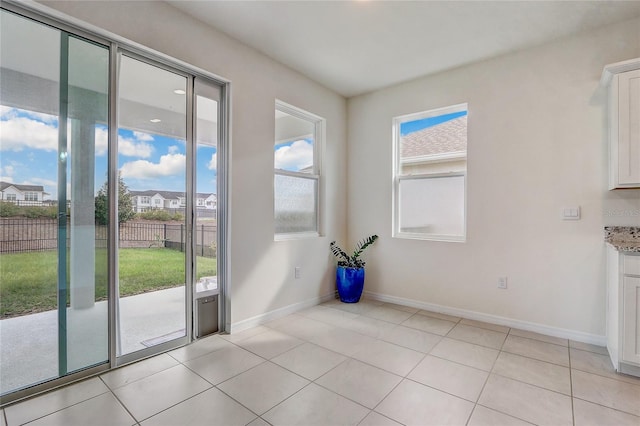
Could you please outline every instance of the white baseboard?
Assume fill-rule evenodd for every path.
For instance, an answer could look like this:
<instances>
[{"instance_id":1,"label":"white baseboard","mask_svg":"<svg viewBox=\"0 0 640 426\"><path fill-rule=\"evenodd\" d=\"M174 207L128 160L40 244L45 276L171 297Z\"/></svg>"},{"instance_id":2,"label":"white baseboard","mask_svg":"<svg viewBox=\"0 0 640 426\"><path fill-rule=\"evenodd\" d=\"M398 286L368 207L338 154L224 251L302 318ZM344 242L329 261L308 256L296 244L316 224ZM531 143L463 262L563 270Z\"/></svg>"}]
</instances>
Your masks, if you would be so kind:
<instances>
[{"instance_id":1,"label":"white baseboard","mask_svg":"<svg viewBox=\"0 0 640 426\"><path fill-rule=\"evenodd\" d=\"M365 291L365 297L374 300L402 305L464 318L474 320L481 321L534 332L546 335L573 340L579 342L592 344L600 346L606 346L606 336L598 335L572 330L555 327L489 314L450 307L387 295Z\"/></svg>"},{"instance_id":2,"label":"white baseboard","mask_svg":"<svg viewBox=\"0 0 640 426\"><path fill-rule=\"evenodd\" d=\"M334 293L332 293L287 306L274 310L237 322L231 324L229 331L231 333L236 333L268 322L291 314L303 309L318 305L334 298Z\"/></svg>"},{"instance_id":3,"label":"white baseboard","mask_svg":"<svg viewBox=\"0 0 640 426\"><path fill-rule=\"evenodd\" d=\"M606 336L597 335L530 322L484 313L429 303L388 295L365 291L364 298L401 305L445 314L529 331L551 336L602 346L606 346ZM326 295L283 307L231 324L229 333L236 333L268 322L325 302L334 298L334 292Z\"/></svg>"}]
</instances>

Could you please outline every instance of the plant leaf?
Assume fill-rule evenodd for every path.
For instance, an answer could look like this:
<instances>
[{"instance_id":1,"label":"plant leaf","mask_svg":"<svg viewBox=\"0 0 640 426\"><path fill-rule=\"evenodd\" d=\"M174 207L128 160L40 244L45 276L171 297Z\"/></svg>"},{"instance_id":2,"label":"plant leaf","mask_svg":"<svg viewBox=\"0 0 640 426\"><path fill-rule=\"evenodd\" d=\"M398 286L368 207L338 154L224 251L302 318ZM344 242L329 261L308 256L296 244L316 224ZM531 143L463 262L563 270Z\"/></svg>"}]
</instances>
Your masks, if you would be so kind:
<instances>
[{"instance_id":1,"label":"plant leaf","mask_svg":"<svg viewBox=\"0 0 640 426\"><path fill-rule=\"evenodd\" d=\"M361 268L365 266L365 262L359 258L365 249L372 244L378 239L378 235L372 235L372 236L365 238L358 243L355 250L351 256L350 256L337 245L335 241L330 243L330 249L334 256L338 258L338 265L344 267L357 268Z\"/></svg>"}]
</instances>

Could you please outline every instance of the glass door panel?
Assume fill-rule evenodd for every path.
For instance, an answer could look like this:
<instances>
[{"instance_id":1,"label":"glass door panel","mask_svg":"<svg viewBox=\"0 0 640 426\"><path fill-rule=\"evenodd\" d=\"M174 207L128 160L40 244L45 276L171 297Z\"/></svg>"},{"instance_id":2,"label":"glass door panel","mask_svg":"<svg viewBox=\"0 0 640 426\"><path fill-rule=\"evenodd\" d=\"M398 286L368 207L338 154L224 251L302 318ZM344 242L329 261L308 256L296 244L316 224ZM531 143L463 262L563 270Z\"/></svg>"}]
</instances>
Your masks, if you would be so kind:
<instances>
[{"instance_id":1,"label":"glass door panel","mask_svg":"<svg viewBox=\"0 0 640 426\"><path fill-rule=\"evenodd\" d=\"M68 44L67 113L67 150L66 160L67 180L65 187L68 208L67 233L67 296L69 306L66 316L66 347L67 369L69 373L108 360L108 256L106 240L106 225L96 225L96 198L107 174L108 158L108 125L109 49L67 35Z\"/></svg>"},{"instance_id":2,"label":"glass door panel","mask_svg":"<svg viewBox=\"0 0 640 426\"><path fill-rule=\"evenodd\" d=\"M103 179L107 165L108 49L3 10L0 14L1 115L0 126L0 256L0 365L0 394L5 394L108 361L107 314L107 266L105 242L95 224L96 181Z\"/></svg>"},{"instance_id":3,"label":"glass door panel","mask_svg":"<svg viewBox=\"0 0 640 426\"><path fill-rule=\"evenodd\" d=\"M118 343L117 354L121 356L166 343L186 336L186 319L185 254L189 239L186 224L186 194L187 78L146 62L121 54L119 71L118 188L119 253L118 260Z\"/></svg>"},{"instance_id":4,"label":"glass door panel","mask_svg":"<svg viewBox=\"0 0 640 426\"><path fill-rule=\"evenodd\" d=\"M201 82L196 79L195 90L196 110L196 127L195 131L196 147L195 153L196 175L196 193L194 197L196 213L195 230L195 287L193 293L196 299L219 294L217 274L217 213L218 209L217 196L217 150L218 128L218 88ZM215 330L205 328L196 322L196 336L201 336Z\"/></svg>"}]
</instances>

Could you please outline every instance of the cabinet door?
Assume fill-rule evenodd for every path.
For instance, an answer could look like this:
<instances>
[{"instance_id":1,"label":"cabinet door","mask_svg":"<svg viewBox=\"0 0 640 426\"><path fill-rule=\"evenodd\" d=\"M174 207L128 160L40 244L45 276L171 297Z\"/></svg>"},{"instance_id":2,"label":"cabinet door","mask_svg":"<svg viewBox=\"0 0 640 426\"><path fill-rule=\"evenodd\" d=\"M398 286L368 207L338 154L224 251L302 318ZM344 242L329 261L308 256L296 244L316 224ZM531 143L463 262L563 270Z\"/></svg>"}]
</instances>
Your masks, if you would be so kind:
<instances>
[{"instance_id":1,"label":"cabinet door","mask_svg":"<svg viewBox=\"0 0 640 426\"><path fill-rule=\"evenodd\" d=\"M640 70L635 70L622 73L618 76L618 183L620 186L635 187L640 186Z\"/></svg>"},{"instance_id":2,"label":"cabinet door","mask_svg":"<svg viewBox=\"0 0 640 426\"><path fill-rule=\"evenodd\" d=\"M624 361L634 363L640 365L640 277L623 276L623 327L622 358Z\"/></svg>"}]
</instances>

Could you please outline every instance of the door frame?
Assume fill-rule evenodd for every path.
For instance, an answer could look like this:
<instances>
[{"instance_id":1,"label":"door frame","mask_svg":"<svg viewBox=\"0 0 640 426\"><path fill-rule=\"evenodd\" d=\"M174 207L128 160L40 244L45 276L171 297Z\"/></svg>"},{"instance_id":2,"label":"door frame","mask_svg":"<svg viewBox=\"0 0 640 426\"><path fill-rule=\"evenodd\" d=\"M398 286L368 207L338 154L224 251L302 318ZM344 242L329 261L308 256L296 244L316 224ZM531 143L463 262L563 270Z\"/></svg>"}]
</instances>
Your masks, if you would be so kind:
<instances>
[{"instance_id":1,"label":"door frame","mask_svg":"<svg viewBox=\"0 0 640 426\"><path fill-rule=\"evenodd\" d=\"M35 2L23 3L16 0L3 0L0 8L55 28L63 32L109 47L109 108L108 193L110 218L117 218L116 198L117 188L117 106L118 96L117 89L118 53L123 51L189 76L192 83L195 78L201 78L220 87L220 99L218 103L217 190L217 270L219 294L219 332L229 331L231 321L229 236L231 151L231 81L220 76L79 20ZM135 357L124 356L118 359L116 355L116 305L113 299L115 288L115 279L118 275L117 259L118 251L118 228L110 219L108 227L108 334L109 358L107 362L2 395L0 399L0 407L46 392L50 390L100 374L115 368L192 342L193 299L191 289L187 291L188 302L186 307L188 332L180 344L165 343L134 353ZM191 100L187 109L193 111L193 84L189 84ZM189 197L192 207L190 211L193 215L193 197ZM188 133L194 129L188 126ZM196 173L193 168L189 174ZM189 120L195 119L188 115Z\"/></svg>"}]
</instances>

